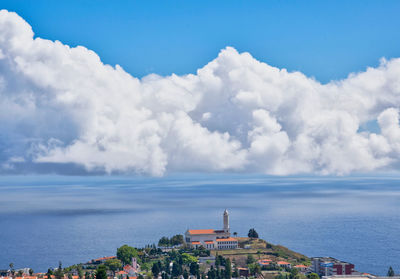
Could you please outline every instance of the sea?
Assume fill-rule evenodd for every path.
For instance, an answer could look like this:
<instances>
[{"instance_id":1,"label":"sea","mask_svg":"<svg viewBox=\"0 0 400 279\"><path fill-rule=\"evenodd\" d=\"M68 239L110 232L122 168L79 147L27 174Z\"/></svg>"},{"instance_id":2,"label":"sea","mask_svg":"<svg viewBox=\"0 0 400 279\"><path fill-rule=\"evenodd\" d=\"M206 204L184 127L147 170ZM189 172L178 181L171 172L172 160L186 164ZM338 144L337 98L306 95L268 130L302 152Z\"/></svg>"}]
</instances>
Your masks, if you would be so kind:
<instances>
[{"instance_id":1,"label":"sea","mask_svg":"<svg viewBox=\"0 0 400 279\"><path fill-rule=\"evenodd\" d=\"M274 244L280 244L310 257L329 256L355 264L355 270L384 276L390 267L400 274L400 177L387 175L370 177L361 176L341 177L276 177L256 175L228 174L219 175L177 174L160 178L120 176L0 176L0 269L7 269L11 261L16 269L29 267L38 272L44 272L49 268L58 266L59 261L66 266L105 256L115 255L117 248L124 244L139 247L158 242L161 237L184 233L188 229L222 229L222 214L225 209L229 210L231 232L237 232L239 236L246 236L250 228L255 228L260 237Z\"/></svg>"}]
</instances>

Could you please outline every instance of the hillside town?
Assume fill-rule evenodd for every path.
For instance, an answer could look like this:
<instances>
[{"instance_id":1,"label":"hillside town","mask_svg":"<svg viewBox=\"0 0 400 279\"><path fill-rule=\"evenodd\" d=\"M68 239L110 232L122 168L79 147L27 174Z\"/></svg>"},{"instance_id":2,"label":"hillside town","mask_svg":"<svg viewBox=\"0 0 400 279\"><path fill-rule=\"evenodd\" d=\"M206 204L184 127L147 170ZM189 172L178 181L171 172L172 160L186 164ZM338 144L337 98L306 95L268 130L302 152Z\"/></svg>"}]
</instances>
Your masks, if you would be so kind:
<instances>
[{"instance_id":1,"label":"hillside town","mask_svg":"<svg viewBox=\"0 0 400 279\"><path fill-rule=\"evenodd\" d=\"M259 238L255 228L250 229L247 237L238 237L236 232L231 235L229 223L229 214L226 209L223 214L223 229L189 229L182 235L176 235L170 238L162 236L157 245L153 244L142 248L136 248L124 245L117 249L116 255L102 257L83 263L63 268L60 261L58 268L49 268L47 272L36 273L29 268L14 269L14 264L10 263L8 269L0 270L0 279L233 279L255 278L260 279L395 279L400 279L390 266L386 277L356 271L354 264L329 257L308 257L290 250L283 246L271 244Z\"/></svg>"}]
</instances>

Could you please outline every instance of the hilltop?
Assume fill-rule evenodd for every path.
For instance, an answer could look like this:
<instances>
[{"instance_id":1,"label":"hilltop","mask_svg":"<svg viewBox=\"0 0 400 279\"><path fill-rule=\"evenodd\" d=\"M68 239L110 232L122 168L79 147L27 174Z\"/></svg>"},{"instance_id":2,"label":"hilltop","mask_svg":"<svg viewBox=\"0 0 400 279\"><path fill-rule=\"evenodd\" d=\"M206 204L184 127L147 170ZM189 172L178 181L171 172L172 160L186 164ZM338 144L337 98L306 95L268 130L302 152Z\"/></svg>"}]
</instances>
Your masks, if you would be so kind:
<instances>
[{"instance_id":1,"label":"hilltop","mask_svg":"<svg viewBox=\"0 0 400 279\"><path fill-rule=\"evenodd\" d=\"M308 266L311 264L311 260L306 256L297 252L291 250L281 245L275 245L266 241L262 239L257 238L241 237L236 237L239 243L239 249L225 250L212 250L211 253L213 256L220 255L226 258L228 258L239 266L246 266L248 257L251 256L256 260L265 259L271 260L271 262L276 263L280 261L285 261L289 262L292 266L299 265L304 265Z\"/></svg>"}]
</instances>

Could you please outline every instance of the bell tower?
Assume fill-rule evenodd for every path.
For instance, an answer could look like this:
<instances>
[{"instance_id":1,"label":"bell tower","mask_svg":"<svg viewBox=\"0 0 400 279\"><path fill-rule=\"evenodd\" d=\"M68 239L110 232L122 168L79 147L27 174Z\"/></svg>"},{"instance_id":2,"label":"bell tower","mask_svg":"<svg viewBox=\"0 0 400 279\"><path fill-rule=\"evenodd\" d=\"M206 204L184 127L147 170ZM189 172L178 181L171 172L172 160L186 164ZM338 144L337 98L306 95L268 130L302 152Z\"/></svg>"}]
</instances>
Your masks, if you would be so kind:
<instances>
[{"instance_id":1,"label":"bell tower","mask_svg":"<svg viewBox=\"0 0 400 279\"><path fill-rule=\"evenodd\" d=\"M223 214L223 229L225 233L229 233L230 230L229 225L229 214L227 210L225 209L224 213Z\"/></svg>"}]
</instances>

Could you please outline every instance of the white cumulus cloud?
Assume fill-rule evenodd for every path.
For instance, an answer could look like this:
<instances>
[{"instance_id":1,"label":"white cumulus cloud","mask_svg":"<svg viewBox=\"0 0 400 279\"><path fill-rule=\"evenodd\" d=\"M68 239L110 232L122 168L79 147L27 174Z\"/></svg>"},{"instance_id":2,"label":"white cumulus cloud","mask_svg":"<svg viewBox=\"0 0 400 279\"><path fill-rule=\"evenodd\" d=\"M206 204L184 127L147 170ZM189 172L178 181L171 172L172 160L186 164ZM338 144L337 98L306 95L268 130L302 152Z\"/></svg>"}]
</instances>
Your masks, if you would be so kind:
<instances>
[{"instance_id":1,"label":"white cumulus cloud","mask_svg":"<svg viewBox=\"0 0 400 279\"><path fill-rule=\"evenodd\" d=\"M377 68L369 68L364 72L350 74L346 79L323 84L298 72L289 72L256 60L248 53L239 53L232 47L224 48L215 59L193 74L180 76L174 75L164 77L153 74L140 79L133 77L120 67L103 64L96 53L81 46L72 48L59 42L36 38L29 24L16 14L2 9L0 18L0 172L62 172L68 169L81 170L87 173L140 173L161 176L168 172L196 171L205 172L236 171L283 175L300 173L327 174L396 170L400 162L400 134L399 117L400 95L400 59L382 60ZM379 124L379 134L363 129L369 122Z\"/></svg>"}]
</instances>

